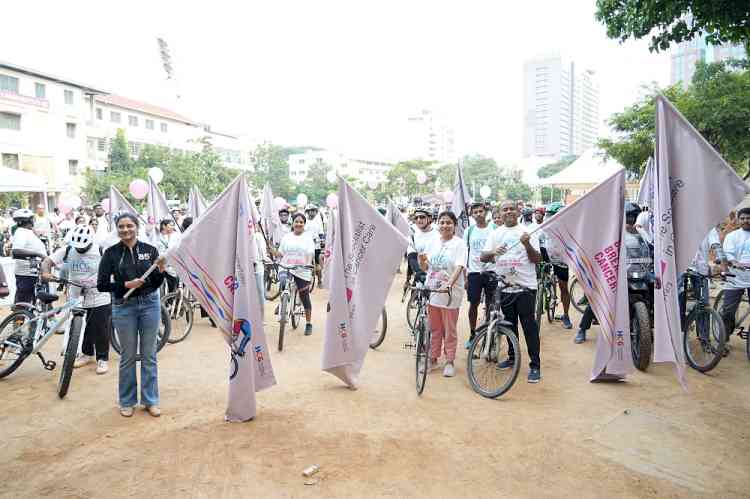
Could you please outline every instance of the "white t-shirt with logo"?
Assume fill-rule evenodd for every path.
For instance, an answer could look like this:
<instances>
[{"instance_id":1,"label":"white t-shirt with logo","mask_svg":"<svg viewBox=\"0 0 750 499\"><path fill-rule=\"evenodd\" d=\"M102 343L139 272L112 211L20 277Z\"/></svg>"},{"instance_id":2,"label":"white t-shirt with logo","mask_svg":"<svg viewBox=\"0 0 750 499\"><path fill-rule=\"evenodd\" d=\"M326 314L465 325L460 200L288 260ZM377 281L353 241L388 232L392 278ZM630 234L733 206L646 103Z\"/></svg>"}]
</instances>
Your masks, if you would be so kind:
<instances>
[{"instance_id":1,"label":"white t-shirt with logo","mask_svg":"<svg viewBox=\"0 0 750 499\"><path fill-rule=\"evenodd\" d=\"M20 249L29 251L46 256L47 251L44 245L33 231L22 227L18 227L13 235L11 243L13 249ZM15 259L15 276L37 276L38 272L31 269L30 260L20 259Z\"/></svg>"},{"instance_id":2,"label":"white t-shirt with logo","mask_svg":"<svg viewBox=\"0 0 750 499\"><path fill-rule=\"evenodd\" d=\"M481 254L486 244L488 238L494 229L488 225L484 229L474 225L468 228L464 233L464 238L465 244L468 248L468 273L477 273L487 271L492 269L493 263L481 263L480 258Z\"/></svg>"},{"instance_id":3,"label":"white t-shirt with logo","mask_svg":"<svg viewBox=\"0 0 750 499\"><path fill-rule=\"evenodd\" d=\"M456 268L466 266L467 250L465 243L461 238L454 236L450 241L444 241L439 238L431 242L425 252L428 258L428 267L426 285L431 289L437 289L447 285ZM430 304L437 307L455 309L460 308L463 299L464 285L464 278L460 275L452 287L450 298L447 293L433 293L430 297Z\"/></svg>"},{"instance_id":4,"label":"white t-shirt with logo","mask_svg":"<svg viewBox=\"0 0 750 499\"><path fill-rule=\"evenodd\" d=\"M33 229L38 235L43 236L48 236L52 229L53 225L51 221L48 217L44 216L43 217L35 216Z\"/></svg>"},{"instance_id":5,"label":"white t-shirt with logo","mask_svg":"<svg viewBox=\"0 0 750 499\"><path fill-rule=\"evenodd\" d=\"M503 276L509 283L530 289L537 289L537 281L535 264L530 261L524 245L520 243L521 234L528 233L527 228L520 225L516 225L512 227L502 226L495 229L487 240L484 251L494 251L503 246L509 249L504 255L495 257L495 271L499 276ZM530 235L530 245L539 252L539 239L538 232ZM516 288L507 288L502 292L519 292L523 290Z\"/></svg>"},{"instance_id":6,"label":"white t-shirt with logo","mask_svg":"<svg viewBox=\"0 0 750 499\"><path fill-rule=\"evenodd\" d=\"M438 230L431 224L429 231L423 231L417 227L415 227L410 242L407 253L411 253L415 252L419 254L425 253L428 247L435 241L439 240L440 238Z\"/></svg>"},{"instance_id":7,"label":"white t-shirt with logo","mask_svg":"<svg viewBox=\"0 0 750 499\"><path fill-rule=\"evenodd\" d=\"M305 226L305 233L309 233L313 240L315 245L315 249L322 249L322 242L320 238L321 234L325 235L325 232L323 220L320 214L318 214L312 219L308 220Z\"/></svg>"},{"instance_id":8,"label":"white t-shirt with logo","mask_svg":"<svg viewBox=\"0 0 750 499\"><path fill-rule=\"evenodd\" d=\"M50 258L56 267L66 269L68 273L68 279L73 282L81 284L87 288L83 292L83 308L92 308L110 304L110 294L97 291L97 278L102 252L97 244L92 244L88 251L82 254L72 247L62 247L52 254ZM69 291L71 298L80 297L82 289L76 286L70 286ZM65 256L66 250L68 254L66 260Z\"/></svg>"},{"instance_id":9,"label":"white t-shirt with logo","mask_svg":"<svg viewBox=\"0 0 750 499\"><path fill-rule=\"evenodd\" d=\"M710 271L709 264L709 252L712 246L721 244L719 234L716 228L712 228L701 243L691 264L691 265L696 271L705 276L709 276Z\"/></svg>"},{"instance_id":10,"label":"white t-shirt with logo","mask_svg":"<svg viewBox=\"0 0 750 499\"><path fill-rule=\"evenodd\" d=\"M298 236L292 232L284 236L279 247L279 251L282 255L281 264L288 267L300 265L312 265L314 256L315 246L312 238L310 234L305 232ZM312 269L302 268L289 271L294 275L301 279L308 281L312 281Z\"/></svg>"},{"instance_id":11,"label":"white t-shirt with logo","mask_svg":"<svg viewBox=\"0 0 750 499\"><path fill-rule=\"evenodd\" d=\"M750 232L742 229L738 229L726 235L724 240L723 247L726 256L729 261L734 261L743 265L750 266ZM726 287L730 289L739 289L750 288L750 270L731 269L731 273L737 277L727 279L727 283Z\"/></svg>"}]
</instances>

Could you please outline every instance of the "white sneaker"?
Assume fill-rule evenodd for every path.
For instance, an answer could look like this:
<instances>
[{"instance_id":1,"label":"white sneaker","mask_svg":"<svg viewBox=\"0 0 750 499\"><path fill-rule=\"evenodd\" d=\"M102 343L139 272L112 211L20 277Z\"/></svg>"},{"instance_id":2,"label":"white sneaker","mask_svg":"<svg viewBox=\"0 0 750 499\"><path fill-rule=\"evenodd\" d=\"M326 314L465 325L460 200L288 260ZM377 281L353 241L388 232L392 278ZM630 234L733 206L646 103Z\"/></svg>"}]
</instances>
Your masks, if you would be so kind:
<instances>
[{"instance_id":1,"label":"white sneaker","mask_svg":"<svg viewBox=\"0 0 750 499\"><path fill-rule=\"evenodd\" d=\"M108 362L104 360L98 360L97 363L96 373L102 375L100 374L105 374L108 370Z\"/></svg>"},{"instance_id":2,"label":"white sneaker","mask_svg":"<svg viewBox=\"0 0 750 499\"><path fill-rule=\"evenodd\" d=\"M447 362L444 368L443 375L445 377L454 377L455 375L455 368L452 362Z\"/></svg>"},{"instance_id":3,"label":"white sneaker","mask_svg":"<svg viewBox=\"0 0 750 499\"><path fill-rule=\"evenodd\" d=\"M78 368L86 365L95 361L93 356L83 355L82 353L74 362L73 368Z\"/></svg>"}]
</instances>

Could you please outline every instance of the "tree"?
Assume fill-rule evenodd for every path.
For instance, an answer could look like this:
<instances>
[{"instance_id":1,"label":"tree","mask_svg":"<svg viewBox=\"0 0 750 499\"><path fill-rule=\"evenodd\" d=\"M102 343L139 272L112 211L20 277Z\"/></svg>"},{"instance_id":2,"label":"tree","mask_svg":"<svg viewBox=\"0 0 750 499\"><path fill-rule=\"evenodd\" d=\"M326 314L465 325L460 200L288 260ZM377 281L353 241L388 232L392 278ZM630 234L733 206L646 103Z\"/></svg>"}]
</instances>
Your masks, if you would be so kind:
<instances>
[{"instance_id":1,"label":"tree","mask_svg":"<svg viewBox=\"0 0 750 499\"><path fill-rule=\"evenodd\" d=\"M691 84L686 91L678 85L663 90L655 86L646 89L646 95L637 102L611 117L608 123L619 136L613 139L602 139L597 143L607 156L612 156L634 175L640 175L649 157L653 155L655 130L655 96L661 91L702 135L741 174L748 172L748 159L750 155L750 136L747 131L750 121L750 70L732 71L732 64L724 62L709 64L699 62Z\"/></svg>"},{"instance_id":2,"label":"tree","mask_svg":"<svg viewBox=\"0 0 750 499\"><path fill-rule=\"evenodd\" d=\"M537 174L538 178L547 178L558 173L574 162L578 157L574 155L568 155L563 157L559 160L555 162L545 165L538 169Z\"/></svg>"},{"instance_id":3,"label":"tree","mask_svg":"<svg viewBox=\"0 0 750 499\"><path fill-rule=\"evenodd\" d=\"M111 171L128 171L132 166L132 162L124 130L122 129L117 129L115 138L111 141L110 150L108 157L109 167Z\"/></svg>"},{"instance_id":4,"label":"tree","mask_svg":"<svg viewBox=\"0 0 750 499\"><path fill-rule=\"evenodd\" d=\"M748 0L597 0L596 19L606 25L608 37L624 42L630 38L640 39L656 31L651 37L650 50L655 51L665 50L673 43L690 40L704 33L708 44L742 43L750 52L750 11Z\"/></svg>"},{"instance_id":5,"label":"tree","mask_svg":"<svg viewBox=\"0 0 750 499\"><path fill-rule=\"evenodd\" d=\"M316 163L310 167L304 181L297 186L297 192L303 193L307 196L309 201L318 204L324 204L328 194L336 189L336 185L329 182L327 178L328 171L331 171L331 167L324 163Z\"/></svg>"},{"instance_id":6,"label":"tree","mask_svg":"<svg viewBox=\"0 0 750 499\"><path fill-rule=\"evenodd\" d=\"M393 198L405 196L410 198L429 193L434 193L434 183L437 176L433 169L435 162L419 160L410 160L397 163L394 167L389 170L386 176L386 183L383 190L386 196ZM417 172L423 171L427 176L427 182L420 184L417 181Z\"/></svg>"},{"instance_id":7,"label":"tree","mask_svg":"<svg viewBox=\"0 0 750 499\"><path fill-rule=\"evenodd\" d=\"M267 182L270 183L274 195L288 199L295 193L295 187L289 176L288 153L283 147L266 142L259 145L251 155L251 160L254 166L255 172L251 179L251 181L256 189L262 189Z\"/></svg>"}]
</instances>

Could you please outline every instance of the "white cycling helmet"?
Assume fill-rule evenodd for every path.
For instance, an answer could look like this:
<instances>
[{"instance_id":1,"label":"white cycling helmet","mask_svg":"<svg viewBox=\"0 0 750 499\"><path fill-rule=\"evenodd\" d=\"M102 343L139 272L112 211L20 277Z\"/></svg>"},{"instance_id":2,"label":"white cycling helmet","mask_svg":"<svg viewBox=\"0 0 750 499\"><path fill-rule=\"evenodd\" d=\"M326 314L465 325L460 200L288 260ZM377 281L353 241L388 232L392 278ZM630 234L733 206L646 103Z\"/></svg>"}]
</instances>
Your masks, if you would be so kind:
<instances>
[{"instance_id":1,"label":"white cycling helmet","mask_svg":"<svg viewBox=\"0 0 750 499\"><path fill-rule=\"evenodd\" d=\"M94 239L94 232L90 226L81 224L76 226L73 230L71 238L70 243L74 248L79 249L85 249L93 243Z\"/></svg>"},{"instance_id":2,"label":"white cycling helmet","mask_svg":"<svg viewBox=\"0 0 750 499\"><path fill-rule=\"evenodd\" d=\"M32 211L28 209L24 208L13 211L13 215L12 218L17 221L19 220L32 219L34 218L34 215Z\"/></svg>"},{"instance_id":3,"label":"white cycling helmet","mask_svg":"<svg viewBox=\"0 0 750 499\"><path fill-rule=\"evenodd\" d=\"M311 211L318 211L318 207L315 204L311 203L306 206L304 211L306 212Z\"/></svg>"}]
</instances>

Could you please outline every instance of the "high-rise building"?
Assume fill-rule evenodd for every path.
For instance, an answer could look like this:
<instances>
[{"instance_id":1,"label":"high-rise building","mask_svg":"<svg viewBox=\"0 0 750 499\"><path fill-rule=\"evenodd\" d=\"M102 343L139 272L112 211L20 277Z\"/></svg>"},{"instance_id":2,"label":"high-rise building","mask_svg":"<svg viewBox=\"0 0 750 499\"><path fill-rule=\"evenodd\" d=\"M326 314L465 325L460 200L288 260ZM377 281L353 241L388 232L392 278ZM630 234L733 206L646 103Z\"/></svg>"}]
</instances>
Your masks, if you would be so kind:
<instances>
[{"instance_id":1,"label":"high-rise building","mask_svg":"<svg viewBox=\"0 0 750 499\"><path fill-rule=\"evenodd\" d=\"M409 159L416 159L446 163L456 161L455 142L455 132L430 109L423 109L417 114L408 118L407 145Z\"/></svg>"},{"instance_id":2,"label":"high-rise building","mask_svg":"<svg viewBox=\"0 0 750 499\"><path fill-rule=\"evenodd\" d=\"M730 59L742 59L746 58L746 53L744 48L741 44L733 45L708 45L705 40L704 36L700 35L689 41L679 43L673 51L671 59L670 85L680 83L686 88L692 80L698 60L710 63L724 61Z\"/></svg>"},{"instance_id":3,"label":"high-rise building","mask_svg":"<svg viewBox=\"0 0 750 499\"><path fill-rule=\"evenodd\" d=\"M574 62L565 59L559 55L537 57L524 63L523 140L523 157L535 156L549 158L553 160L569 155L580 155L584 151L594 146L598 135L599 125L599 85L594 71L589 69L578 69Z\"/></svg>"}]
</instances>

